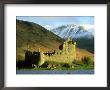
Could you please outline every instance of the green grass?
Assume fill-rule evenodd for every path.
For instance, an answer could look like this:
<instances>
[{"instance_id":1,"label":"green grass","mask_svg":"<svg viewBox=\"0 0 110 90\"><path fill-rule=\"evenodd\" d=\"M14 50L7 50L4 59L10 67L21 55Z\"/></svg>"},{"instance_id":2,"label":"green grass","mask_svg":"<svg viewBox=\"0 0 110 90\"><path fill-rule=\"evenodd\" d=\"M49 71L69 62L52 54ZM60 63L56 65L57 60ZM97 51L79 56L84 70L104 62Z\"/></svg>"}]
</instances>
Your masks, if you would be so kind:
<instances>
[{"instance_id":1,"label":"green grass","mask_svg":"<svg viewBox=\"0 0 110 90\"><path fill-rule=\"evenodd\" d=\"M78 67L76 64L74 68L67 68L61 67L63 68L54 68L56 69L49 68L19 68L21 69L17 68L17 70L81 70L83 69L84 70L89 70L94 69L94 66L81 66L79 65Z\"/></svg>"},{"instance_id":2,"label":"green grass","mask_svg":"<svg viewBox=\"0 0 110 90\"><path fill-rule=\"evenodd\" d=\"M77 61L77 62L69 64L70 63L64 63L50 62L45 62L43 65L39 66L34 67L36 68L30 68L32 67L28 68L17 68L17 70L82 70L80 69L87 70L94 69L94 64L90 63L88 64L84 63L81 61Z\"/></svg>"}]
</instances>

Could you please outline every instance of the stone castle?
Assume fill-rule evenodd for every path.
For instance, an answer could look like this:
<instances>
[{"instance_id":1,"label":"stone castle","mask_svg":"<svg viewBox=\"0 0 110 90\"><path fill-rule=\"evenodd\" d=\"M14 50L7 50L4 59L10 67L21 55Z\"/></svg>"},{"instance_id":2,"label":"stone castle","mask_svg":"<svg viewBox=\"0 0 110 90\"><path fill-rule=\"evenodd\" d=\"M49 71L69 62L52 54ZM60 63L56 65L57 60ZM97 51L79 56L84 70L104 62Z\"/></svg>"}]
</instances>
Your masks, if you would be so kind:
<instances>
[{"instance_id":1,"label":"stone castle","mask_svg":"<svg viewBox=\"0 0 110 90\"><path fill-rule=\"evenodd\" d=\"M69 37L63 44L59 46L59 49L51 51L44 52L40 51L40 48L39 51L35 52L37 51L31 52L32 51L27 51L25 54L25 62L27 62L27 64L36 65L41 66L44 62L49 61L57 62L62 63L72 63L76 58L76 42L72 41L71 37L70 39Z\"/></svg>"}]
</instances>

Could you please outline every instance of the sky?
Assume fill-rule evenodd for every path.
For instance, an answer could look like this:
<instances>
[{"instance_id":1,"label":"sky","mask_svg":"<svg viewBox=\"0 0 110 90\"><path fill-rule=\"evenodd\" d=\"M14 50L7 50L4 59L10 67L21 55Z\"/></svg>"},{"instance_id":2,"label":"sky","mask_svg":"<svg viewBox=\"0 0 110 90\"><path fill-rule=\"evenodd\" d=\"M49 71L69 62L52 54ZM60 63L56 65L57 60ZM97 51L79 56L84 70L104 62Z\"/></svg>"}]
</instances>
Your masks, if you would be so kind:
<instances>
[{"instance_id":1,"label":"sky","mask_svg":"<svg viewBox=\"0 0 110 90\"><path fill-rule=\"evenodd\" d=\"M48 25L49 26L56 27L62 25L73 24L80 25L84 24L82 25L94 25L94 16L17 16L16 18L20 20L28 21L36 23L41 25L44 26Z\"/></svg>"}]
</instances>

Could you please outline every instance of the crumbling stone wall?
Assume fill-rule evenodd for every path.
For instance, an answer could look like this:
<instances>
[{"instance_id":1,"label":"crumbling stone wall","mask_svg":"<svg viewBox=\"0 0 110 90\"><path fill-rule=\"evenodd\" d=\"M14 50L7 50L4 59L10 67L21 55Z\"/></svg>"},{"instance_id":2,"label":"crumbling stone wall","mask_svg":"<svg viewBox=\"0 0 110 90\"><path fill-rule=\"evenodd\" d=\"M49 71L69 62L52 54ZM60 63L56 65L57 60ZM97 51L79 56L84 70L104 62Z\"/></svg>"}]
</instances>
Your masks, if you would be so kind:
<instances>
[{"instance_id":1,"label":"crumbling stone wall","mask_svg":"<svg viewBox=\"0 0 110 90\"><path fill-rule=\"evenodd\" d=\"M41 52L40 64L38 65L42 65L45 61L52 61L62 63L72 63L76 58L76 42L73 42L72 39L69 38L63 43L61 51L60 49L56 50L52 51L54 52L48 53L50 52L46 53Z\"/></svg>"},{"instance_id":2,"label":"crumbling stone wall","mask_svg":"<svg viewBox=\"0 0 110 90\"><path fill-rule=\"evenodd\" d=\"M72 63L76 58L76 42L73 42L72 39L68 38L61 46L60 45L58 50L53 50L53 52L48 52L50 51L44 52L41 51L37 52L32 52L34 53L30 52L26 53L25 54L26 58L25 56L25 61L30 61L31 64L35 64L40 66L46 61L52 61L62 63ZM29 53L29 57L28 55Z\"/></svg>"}]
</instances>

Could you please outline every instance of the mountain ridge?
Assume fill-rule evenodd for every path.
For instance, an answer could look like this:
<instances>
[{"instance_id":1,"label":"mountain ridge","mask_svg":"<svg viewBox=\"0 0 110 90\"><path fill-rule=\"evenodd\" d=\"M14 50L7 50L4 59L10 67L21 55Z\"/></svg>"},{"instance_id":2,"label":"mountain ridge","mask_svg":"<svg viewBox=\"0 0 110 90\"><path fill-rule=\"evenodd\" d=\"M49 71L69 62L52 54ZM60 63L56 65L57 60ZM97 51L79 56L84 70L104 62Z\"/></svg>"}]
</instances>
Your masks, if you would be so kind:
<instances>
[{"instance_id":1,"label":"mountain ridge","mask_svg":"<svg viewBox=\"0 0 110 90\"><path fill-rule=\"evenodd\" d=\"M82 25L68 24L67 25L63 25L53 28L49 28L52 27L47 25L47 28L48 30L61 37L61 38L65 38L69 37L74 38L78 38L83 37L90 38L94 37L94 30L93 26L90 26L90 28L85 25L86 26ZM45 27L46 29L46 26L44 26Z\"/></svg>"}]
</instances>

